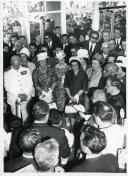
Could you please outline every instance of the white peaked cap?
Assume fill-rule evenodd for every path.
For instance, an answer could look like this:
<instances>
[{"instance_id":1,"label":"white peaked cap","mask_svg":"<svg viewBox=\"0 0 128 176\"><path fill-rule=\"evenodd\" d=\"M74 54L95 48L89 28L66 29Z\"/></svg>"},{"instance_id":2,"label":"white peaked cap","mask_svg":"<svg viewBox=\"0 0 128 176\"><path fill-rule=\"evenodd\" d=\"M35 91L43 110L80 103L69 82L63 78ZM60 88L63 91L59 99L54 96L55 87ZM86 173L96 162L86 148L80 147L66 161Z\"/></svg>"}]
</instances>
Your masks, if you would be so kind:
<instances>
[{"instance_id":1,"label":"white peaked cap","mask_svg":"<svg viewBox=\"0 0 128 176\"><path fill-rule=\"evenodd\" d=\"M77 52L77 56L80 58L84 58L82 57L86 58L89 58L88 51L89 50L84 49L79 49Z\"/></svg>"},{"instance_id":2,"label":"white peaked cap","mask_svg":"<svg viewBox=\"0 0 128 176\"><path fill-rule=\"evenodd\" d=\"M69 63L71 63L73 61L77 61L81 63L80 58L77 56L72 56L71 58L70 56Z\"/></svg>"},{"instance_id":3,"label":"white peaked cap","mask_svg":"<svg viewBox=\"0 0 128 176\"><path fill-rule=\"evenodd\" d=\"M39 61L44 60L48 58L47 52L42 52L44 53L39 53L37 56L37 61Z\"/></svg>"},{"instance_id":4,"label":"white peaked cap","mask_svg":"<svg viewBox=\"0 0 128 176\"><path fill-rule=\"evenodd\" d=\"M21 49L19 54L24 54L28 57L30 57L30 50L29 52L28 48L25 48L25 47Z\"/></svg>"}]
</instances>

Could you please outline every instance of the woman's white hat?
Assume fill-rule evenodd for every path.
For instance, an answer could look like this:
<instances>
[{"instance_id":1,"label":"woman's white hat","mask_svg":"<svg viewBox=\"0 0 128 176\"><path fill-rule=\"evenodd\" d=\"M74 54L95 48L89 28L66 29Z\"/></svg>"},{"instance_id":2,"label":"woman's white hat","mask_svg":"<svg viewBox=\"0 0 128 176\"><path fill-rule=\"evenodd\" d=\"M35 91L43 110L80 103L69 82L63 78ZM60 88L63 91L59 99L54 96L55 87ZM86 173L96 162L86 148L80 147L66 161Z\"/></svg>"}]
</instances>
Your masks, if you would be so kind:
<instances>
[{"instance_id":1,"label":"woman's white hat","mask_svg":"<svg viewBox=\"0 0 128 176\"><path fill-rule=\"evenodd\" d=\"M37 61L39 61L44 60L48 58L47 52L42 52L44 53L39 53L37 56Z\"/></svg>"},{"instance_id":2,"label":"woman's white hat","mask_svg":"<svg viewBox=\"0 0 128 176\"><path fill-rule=\"evenodd\" d=\"M82 57L86 58L89 58L88 51L89 50L84 49L79 49L77 52L77 56L80 58L84 58Z\"/></svg>"},{"instance_id":3,"label":"woman's white hat","mask_svg":"<svg viewBox=\"0 0 128 176\"><path fill-rule=\"evenodd\" d=\"M81 63L81 61L79 57L77 56L72 56L71 58L70 56L69 63L71 63L72 61L76 61Z\"/></svg>"},{"instance_id":4,"label":"woman's white hat","mask_svg":"<svg viewBox=\"0 0 128 176\"><path fill-rule=\"evenodd\" d=\"M29 52L28 48L25 48L25 47L21 49L19 54L24 54L28 57L30 57L30 50Z\"/></svg>"}]
</instances>

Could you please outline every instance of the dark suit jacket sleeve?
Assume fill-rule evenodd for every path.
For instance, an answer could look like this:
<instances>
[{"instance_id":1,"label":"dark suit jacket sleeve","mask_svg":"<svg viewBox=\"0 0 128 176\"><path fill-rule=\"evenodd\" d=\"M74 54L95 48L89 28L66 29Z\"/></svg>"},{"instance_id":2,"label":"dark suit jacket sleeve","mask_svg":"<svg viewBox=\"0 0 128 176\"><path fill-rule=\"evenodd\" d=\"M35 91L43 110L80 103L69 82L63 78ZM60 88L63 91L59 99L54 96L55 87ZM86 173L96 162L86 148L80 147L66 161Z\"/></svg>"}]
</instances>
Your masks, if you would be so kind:
<instances>
[{"instance_id":1,"label":"dark suit jacket sleeve","mask_svg":"<svg viewBox=\"0 0 128 176\"><path fill-rule=\"evenodd\" d=\"M69 157L71 151L70 150L67 138L65 135L65 133L63 129L62 133L63 131L62 136L60 143L60 155L62 158L66 158Z\"/></svg>"}]
</instances>

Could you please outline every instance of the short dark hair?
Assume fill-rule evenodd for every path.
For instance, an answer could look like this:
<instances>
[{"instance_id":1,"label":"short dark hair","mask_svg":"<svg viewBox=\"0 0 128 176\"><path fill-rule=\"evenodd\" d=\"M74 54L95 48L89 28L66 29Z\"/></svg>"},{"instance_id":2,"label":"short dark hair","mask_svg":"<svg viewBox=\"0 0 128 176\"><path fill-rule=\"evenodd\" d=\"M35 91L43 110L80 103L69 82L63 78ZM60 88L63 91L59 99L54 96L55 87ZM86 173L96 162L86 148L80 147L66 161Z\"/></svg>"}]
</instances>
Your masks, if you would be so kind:
<instances>
[{"instance_id":1,"label":"short dark hair","mask_svg":"<svg viewBox=\"0 0 128 176\"><path fill-rule=\"evenodd\" d=\"M38 48L36 43L32 42L29 44L29 47L34 46L36 48Z\"/></svg>"},{"instance_id":2,"label":"short dark hair","mask_svg":"<svg viewBox=\"0 0 128 176\"><path fill-rule=\"evenodd\" d=\"M80 62L76 60L72 60L70 63L70 68L73 62L76 62L78 65L80 70L81 66L81 63Z\"/></svg>"},{"instance_id":3,"label":"short dark hair","mask_svg":"<svg viewBox=\"0 0 128 176\"><path fill-rule=\"evenodd\" d=\"M18 41L18 35L16 34L12 34L11 36L11 40L12 38L16 38Z\"/></svg>"},{"instance_id":4,"label":"short dark hair","mask_svg":"<svg viewBox=\"0 0 128 176\"><path fill-rule=\"evenodd\" d=\"M94 116L96 116L100 118L101 120L105 122L105 121L108 122L109 121L110 122L112 120L113 116L113 109L111 105L107 103L102 101L99 101L95 103L94 106Z\"/></svg>"},{"instance_id":5,"label":"short dark hair","mask_svg":"<svg viewBox=\"0 0 128 176\"><path fill-rule=\"evenodd\" d=\"M37 143L41 142L41 134L39 130L40 129L38 129L34 127L29 127L24 129L23 129L20 134L19 137L19 143L20 147L23 151L24 152L33 152L34 148Z\"/></svg>"},{"instance_id":6,"label":"short dark hair","mask_svg":"<svg viewBox=\"0 0 128 176\"><path fill-rule=\"evenodd\" d=\"M48 48L46 44L40 44L38 47L38 49L41 49L43 47Z\"/></svg>"},{"instance_id":7,"label":"short dark hair","mask_svg":"<svg viewBox=\"0 0 128 176\"><path fill-rule=\"evenodd\" d=\"M50 19L46 19L45 22L49 22L50 24Z\"/></svg>"},{"instance_id":8,"label":"short dark hair","mask_svg":"<svg viewBox=\"0 0 128 176\"><path fill-rule=\"evenodd\" d=\"M116 60L117 56L115 53L111 53L108 55L108 59L110 57L114 57Z\"/></svg>"},{"instance_id":9,"label":"short dark hair","mask_svg":"<svg viewBox=\"0 0 128 176\"><path fill-rule=\"evenodd\" d=\"M66 37L68 38L68 34L63 34L61 37L61 38Z\"/></svg>"},{"instance_id":10,"label":"short dark hair","mask_svg":"<svg viewBox=\"0 0 128 176\"><path fill-rule=\"evenodd\" d=\"M41 100L42 101L39 101L34 105L33 110L34 119L36 120L40 120L44 119L49 111L49 107L47 103L45 101Z\"/></svg>"},{"instance_id":11,"label":"short dark hair","mask_svg":"<svg viewBox=\"0 0 128 176\"><path fill-rule=\"evenodd\" d=\"M20 35L19 38L19 40L22 38L26 39L27 38L23 35Z\"/></svg>"},{"instance_id":12,"label":"short dark hair","mask_svg":"<svg viewBox=\"0 0 128 176\"><path fill-rule=\"evenodd\" d=\"M78 37L73 33L69 33L69 39L72 35L75 39L76 38Z\"/></svg>"},{"instance_id":13,"label":"short dark hair","mask_svg":"<svg viewBox=\"0 0 128 176\"><path fill-rule=\"evenodd\" d=\"M9 47L9 45L7 43L3 43L3 48L6 47L10 48Z\"/></svg>"},{"instance_id":14,"label":"short dark hair","mask_svg":"<svg viewBox=\"0 0 128 176\"><path fill-rule=\"evenodd\" d=\"M115 28L114 31L116 30L120 31L121 34L121 29L119 28Z\"/></svg>"},{"instance_id":15,"label":"short dark hair","mask_svg":"<svg viewBox=\"0 0 128 176\"><path fill-rule=\"evenodd\" d=\"M56 26L55 29L55 30L61 28L60 26Z\"/></svg>"},{"instance_id":16,"label":"short dark hair","mask_svg":"<svg viewBox=\"0 0 128 176\"><path fill-rule=\"evenodd\" d=\"M47 36L50 38L52 38L52 34L48 32L45 32L44 35L44 37Z\"/></svg>"},{"instance_id":17,"label":"short dark hair","mask_svg":"<svg viewBox=\"0 0 128 176\"><path fill-rule=\"evenodd\" d=\"M92 36L92 34L96 34L98 37L99 39L99 33L96 31L92 30L91 34L89 35Z\"/></svg>"},{"instance_id":18,"label":"short dark hair","mask_svg":"<svg viewBox=\"0 0 128 176\"><path fill-rule=\"evenodd\" d=\"M62 112L56 109L50 109L49 115L49 119L52 123L53 124L59 124L62 120L63 116Z\"/></svg>"},{"instance_id":19,"label":"short dark hair","mask_svg":"<svg viewBox=\"0 0 128 176\"><path fill-rule=\"evenodd\" d=\"M106 138L106 137L103 131L100 131L99 129L92 126L86 125L88 126L85 126L82 132L83 138L81 140L84 146L89 148L93 154L97 154L101 152L106 146L107 141Z\"/></svg>"}]
</instances>

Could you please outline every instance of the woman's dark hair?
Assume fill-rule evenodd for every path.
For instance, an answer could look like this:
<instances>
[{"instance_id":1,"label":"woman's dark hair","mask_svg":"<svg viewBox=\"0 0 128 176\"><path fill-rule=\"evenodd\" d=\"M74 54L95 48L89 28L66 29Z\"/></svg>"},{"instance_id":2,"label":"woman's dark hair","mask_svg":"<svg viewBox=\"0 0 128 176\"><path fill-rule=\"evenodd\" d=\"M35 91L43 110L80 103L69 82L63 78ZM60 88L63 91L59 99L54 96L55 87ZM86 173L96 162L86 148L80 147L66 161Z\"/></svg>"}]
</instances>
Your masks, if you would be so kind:
<instances>
[{"instance_id":1,"label":"woman's dark hair","mask_svg":"<svg viewBox=\"0 0 128 176\"><path fill-rule=\"evenodd\" d=\"M70 63L70 67L74 61L75 62L78 64L79 68L80 69L81 69L81 65L79 61L75 60L72 60Z\"/></svg>"}]
</instances>

